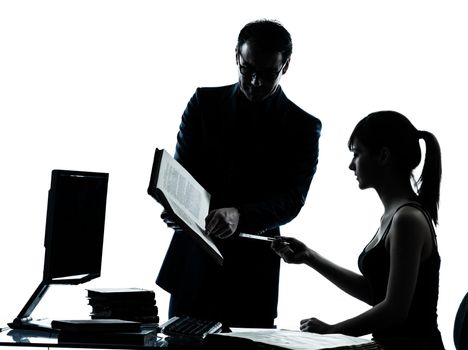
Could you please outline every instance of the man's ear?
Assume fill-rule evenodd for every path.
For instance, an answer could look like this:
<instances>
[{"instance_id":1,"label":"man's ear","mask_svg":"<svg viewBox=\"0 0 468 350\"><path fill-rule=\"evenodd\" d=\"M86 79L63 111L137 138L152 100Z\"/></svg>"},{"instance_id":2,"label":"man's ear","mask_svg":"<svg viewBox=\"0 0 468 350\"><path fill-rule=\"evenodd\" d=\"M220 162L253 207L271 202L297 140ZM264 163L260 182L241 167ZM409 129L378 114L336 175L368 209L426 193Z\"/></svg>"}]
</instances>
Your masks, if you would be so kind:
<instances>
[{"instance_id":1,"label":"man's ear","mask_svg":"<svg viewBox=\"0 0 468 350\"><path fill-rule=\"evenodd\" d=\"M282 70L282 75L284 75L287 71L289 66L290 58L288 58L287 61L284 66Z\"/></svg>"},{"instance_id":2,"label":"man's ear","mask_svg":"<svg viewBox=\"0 0 468 350\"><path fill-rule=\"evenodd\" d=\"M235 52L235 59L237 66L239 63L239 57L238 52L238 48L236 45Z\"/></svg>"}]
</instances>

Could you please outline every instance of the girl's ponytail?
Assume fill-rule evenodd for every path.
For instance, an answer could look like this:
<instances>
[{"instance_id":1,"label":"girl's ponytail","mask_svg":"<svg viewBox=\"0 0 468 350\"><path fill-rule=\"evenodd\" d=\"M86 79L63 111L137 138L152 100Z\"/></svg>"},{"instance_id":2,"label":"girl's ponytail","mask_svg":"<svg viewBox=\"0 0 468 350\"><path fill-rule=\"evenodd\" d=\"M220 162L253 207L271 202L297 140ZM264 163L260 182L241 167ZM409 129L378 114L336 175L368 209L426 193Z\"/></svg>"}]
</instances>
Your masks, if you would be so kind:
<instances>
[{"instance_id":1,"label":"girl's ponytail","mask_svg":"<svg viewBox=\"0 0 468 350\"><path fill-rule=\"evenodd\" d=\"M431 133L427 131L418 131L418 136L425 141L426 148L424 165L420 177L417 182L418 186L418 193L419 199L424 208L428 211L435 225L438 223L438 212L440 192L440 185L442 172L441 159L441 153L439 144L435 136Z\"/></svg>"}]
</instances>

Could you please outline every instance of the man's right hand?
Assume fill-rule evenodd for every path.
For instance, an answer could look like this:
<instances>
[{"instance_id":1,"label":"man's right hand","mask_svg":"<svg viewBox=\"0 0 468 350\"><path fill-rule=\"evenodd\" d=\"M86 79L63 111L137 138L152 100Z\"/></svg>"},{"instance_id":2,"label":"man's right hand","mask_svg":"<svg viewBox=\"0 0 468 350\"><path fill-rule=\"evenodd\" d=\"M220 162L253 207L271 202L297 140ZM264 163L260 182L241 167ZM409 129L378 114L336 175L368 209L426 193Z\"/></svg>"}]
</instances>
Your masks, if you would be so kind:
<instances>
[{"instance_id":1,"label":"man's right hand","mask_svg":"<svg viewBox=\"0 0 468 350\"><path fill-rule=\"evenodd\" d=\"M168 227L178 231L182 230L182 229L176 222L173 216L165 210L163 210L160 216L164 222L165 222Z\"/></svg>"}]
</instances>

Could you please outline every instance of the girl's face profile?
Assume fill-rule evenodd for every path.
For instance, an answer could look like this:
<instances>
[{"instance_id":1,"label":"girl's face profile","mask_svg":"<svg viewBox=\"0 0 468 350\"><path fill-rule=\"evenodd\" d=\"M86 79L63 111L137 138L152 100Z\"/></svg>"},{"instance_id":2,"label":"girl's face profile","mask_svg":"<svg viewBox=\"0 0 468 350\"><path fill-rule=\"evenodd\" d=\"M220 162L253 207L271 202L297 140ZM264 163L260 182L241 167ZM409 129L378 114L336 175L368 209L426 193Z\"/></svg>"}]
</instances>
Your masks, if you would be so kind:
<instances>
[{"instance_id":1,"label":"girl's face profile","mask_svg":"<svg viewBox=\"0 0 468 350\"><path fill-rule=\"evenodd\" d=\"M377 156L371 153L369 149L356 139L350 148L350 150L353 154L349 169L354 172L359 185L359 189L364 189L369 188L374 186L377 172Z\"/></svg>"}]
</instances>

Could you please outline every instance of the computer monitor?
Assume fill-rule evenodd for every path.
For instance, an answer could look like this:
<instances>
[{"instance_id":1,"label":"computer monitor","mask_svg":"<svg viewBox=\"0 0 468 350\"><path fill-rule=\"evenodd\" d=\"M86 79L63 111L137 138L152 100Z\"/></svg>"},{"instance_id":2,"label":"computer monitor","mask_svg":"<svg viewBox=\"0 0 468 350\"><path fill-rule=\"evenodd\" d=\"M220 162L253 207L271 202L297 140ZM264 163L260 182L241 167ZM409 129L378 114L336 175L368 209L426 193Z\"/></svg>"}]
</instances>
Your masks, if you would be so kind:
<instances>
[{"instance_id":1,"label":"computer monitor","mask_svg":"<svg viewBox=\"0 0 468 350\"><path fill-rule=\"evenodd\" d=\"M53 170L48 202L45 238L45 256L43 280L52 283L78 284L100 276L102 255L108 178L108 174L76 171L58 170Z\"/></svg>"},{"instance_id":2,"label":"computer monitor","mask_svg":"<svg viewBox=\"0 0 468 350\"><path fill-rule=\"evenodd\" d=\"M32 320L31 314L46 292L51 284L79 284L100 276L102 257L108 178L108 173L103 173L65 170L53 170L52 174L48 200L45 239L44 243L45 253L43 277L42 281L14 321L8 324L11 328L30 329L44 328L43 323L39 324Z\"/></svg>"}]
</instances>

